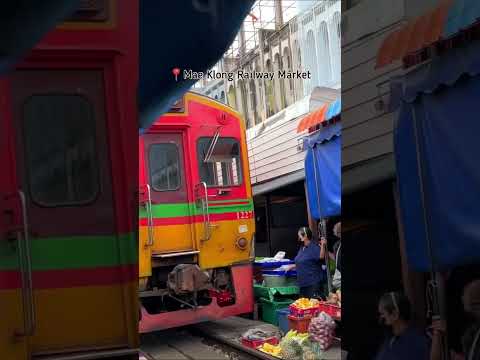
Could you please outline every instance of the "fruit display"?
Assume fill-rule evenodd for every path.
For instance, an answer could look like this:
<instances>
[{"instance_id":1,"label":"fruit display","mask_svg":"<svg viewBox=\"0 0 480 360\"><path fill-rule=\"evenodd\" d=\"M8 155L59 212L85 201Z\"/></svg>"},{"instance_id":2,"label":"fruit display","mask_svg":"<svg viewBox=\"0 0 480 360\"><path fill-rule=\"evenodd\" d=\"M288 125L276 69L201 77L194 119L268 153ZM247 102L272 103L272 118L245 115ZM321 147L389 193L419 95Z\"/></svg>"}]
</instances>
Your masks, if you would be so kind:
<instances>
[{"instance_id":1,"label":"fruit display","mask_svg":"<svg viewBox=\"0 0 480 360\"><path fill-rule=\"evenodd\" d=\"M292 306L297 308L298 309L302 309L302 310L314 308L318 306L319 305L319 301L316 299L314 299L300 298L293 303Z\"/></svg>"},{"instance_id":2,"label":"fruit display","mask_svg":"<svg viewBox=\"0 0 480 360\"><path fill-rule=\"evenodd\" d=\"M299 299L289 306L290 310L290 315L300 318L300 317L311 316L316 316L319 312L319 306L320 302L316 299L310 299L302 298Z\"/></svg>"},{"instance_id":3,"label":"fruit display","mask_svg":"<svg viewBox=\"0 0 480 360\"><path fill-rule=\"evenodd\" d=\"M257 349L263 352L271 355L277 357L281 358L282 357L281 352L282 354L282 349L280 345L274 345L267 343L266 343L261 346Z\"/></svg>"},{"instance_id":4,"label":"fruit display","mask_svg":"<svg viewBox=\"0 0 480 360\"><path fill-rule=\"evenodd\" d=\"M299 333L299 332L295 330L291 330L285 335L284 339L286 338L290 338L295 340L296 341L300 344L302 344L306 341L308 340L309 334L307 333Z\"/></svg>"},{"instance_id":5,"label":"fruit display","mask_svg":"<svg viewBox=\"0 0 480 360\"><path fill-rule=\"evenodd\" d=\"M280 343L280 347L282 348L282 359L287 360L295 360L302 359L303 355L303 346L306 341L308 341L308 334L299 334L294 330L290 330L285 336Z\"/></svg>"}]
</instances>

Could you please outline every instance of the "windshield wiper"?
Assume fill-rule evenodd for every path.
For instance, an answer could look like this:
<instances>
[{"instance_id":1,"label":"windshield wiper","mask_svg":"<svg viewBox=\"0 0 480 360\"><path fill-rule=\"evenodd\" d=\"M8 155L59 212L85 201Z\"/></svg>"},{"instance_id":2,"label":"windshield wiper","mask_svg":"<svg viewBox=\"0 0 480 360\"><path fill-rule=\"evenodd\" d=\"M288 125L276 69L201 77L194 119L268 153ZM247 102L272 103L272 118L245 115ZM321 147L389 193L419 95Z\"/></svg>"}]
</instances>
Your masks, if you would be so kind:
<instances>
[{"instance_id":1,"label":"windshield wiper","mask_svg":"<svg viewBox=\"0 0 480 360\"><path fill-rule=\"evenodd\" d=\"M221 127L222 126L218 127L211 141L208 149L203 161L207 163L210 159L213 153L215 147L218 141L220 134Z\"/></svg>"}]
</instances>

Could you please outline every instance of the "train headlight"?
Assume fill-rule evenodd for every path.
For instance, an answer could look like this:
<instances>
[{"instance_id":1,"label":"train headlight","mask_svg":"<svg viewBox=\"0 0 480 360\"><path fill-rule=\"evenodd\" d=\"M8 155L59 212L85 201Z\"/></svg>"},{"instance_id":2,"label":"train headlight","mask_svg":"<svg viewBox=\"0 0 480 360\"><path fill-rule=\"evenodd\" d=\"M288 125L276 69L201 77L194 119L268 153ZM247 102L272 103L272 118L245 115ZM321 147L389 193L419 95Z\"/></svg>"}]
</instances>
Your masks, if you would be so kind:
<instances>
[{"instance_id":1,"label":"train headlight","mask_svg":"<svg viewBox=\"0 0 480 360\"><path fill-rule=\"evenodd\" d=\"M244 238L239 238L241 239L237 239L236 244L236 245L239 249L244 250L247 248L248 243L246 239Z\"/></svg>"}]
</instances>

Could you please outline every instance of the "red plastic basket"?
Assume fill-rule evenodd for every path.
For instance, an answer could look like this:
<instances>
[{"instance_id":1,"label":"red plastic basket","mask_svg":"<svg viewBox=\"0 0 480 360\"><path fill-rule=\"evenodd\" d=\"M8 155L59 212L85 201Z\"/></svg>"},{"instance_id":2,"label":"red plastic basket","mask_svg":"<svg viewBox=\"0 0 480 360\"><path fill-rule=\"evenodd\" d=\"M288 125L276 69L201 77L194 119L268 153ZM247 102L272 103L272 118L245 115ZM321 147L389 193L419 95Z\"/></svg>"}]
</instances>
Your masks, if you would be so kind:
<instances>
[{"instance_id":1,"label":"red plastic basket","mask_svg":"<svg viewBox=\"0 0 480 360\"><path fill-rule=\"evenodd\" d=\"M278 345L279 343L279 339L275 337L271 337L271 338L256 340L252 340L244 338L242 338L242 344L245 346L255 349L257 349L265 343L268 343L272 345Z\"/></svg>"},{"instance_id":2,"label":"red plastic basket","mask_svg":"<svg viewBox=\"0 0 480 360\"><path fill-rule=\"evenodd\" d=\"M322 302L324 303L320 303L318 308L319 312L323 312L335 319L341 319L341 307L338 306L333 304L326 303Z\"/></svg>"},{"instance_id":3,"label":"red plastic basket","mask_svg":"<svg viewBox=\"0 0 480 360\"><path fill-rule=\"evenodd\" d=\"M317 307L319 306L306 309L300 309L293 305L289 306L290 311L290 315L299 318L307 316L316 316L319 312L319 308Z\"/></svg>"},{"instance_id":4,"label":"red plastic basket","mask_svg":"<svg viewBox=\"0 0 480 360\"><path fill-rule=\"evenodd\" d=\"M290 315L288 316L289 326L290 330L295 330L299 333L307 333L312 318L313 317L308 315L301 317L297 317Z\"/></svg>"}]
</instances>

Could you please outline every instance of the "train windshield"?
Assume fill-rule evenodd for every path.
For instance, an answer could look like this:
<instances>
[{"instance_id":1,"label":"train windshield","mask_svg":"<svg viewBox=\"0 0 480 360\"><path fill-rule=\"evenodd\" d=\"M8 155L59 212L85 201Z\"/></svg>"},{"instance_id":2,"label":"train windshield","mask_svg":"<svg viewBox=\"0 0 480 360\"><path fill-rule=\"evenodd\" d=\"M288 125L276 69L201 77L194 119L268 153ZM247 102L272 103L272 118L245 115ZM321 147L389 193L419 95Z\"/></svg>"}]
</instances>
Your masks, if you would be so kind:
<instances>
[{"instance_id":1,"label":"train windshield","mask_svg":"<svg viewBox=\"0 0 480 360\"><path fill-rule=\"evenodd\" d=\"M240 185L242 182L242 174L240 154L240 146L238 140L231 138L218 138L213 149L210 149L213 139L212 137L205 137L198 140L197 148L198 156L200 179L209 186L216 187L224 187Z\"/></svg>"},{"instance_id":2,"label":"train windshield","mask_svg":"<svg viewBox=\"0 0 480 360\"><path fill-rule=\"evenodd\" d=\"M155 191L175 191L179 189L180 185L180 162L178 149L176 144L170 143L164 143L160 144L154 144L150 146L149 157L149 161L151 184Z\"/></svg>"}]
</instances>

